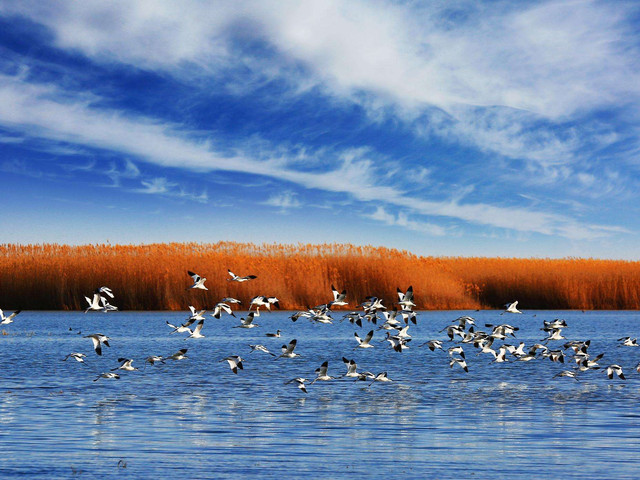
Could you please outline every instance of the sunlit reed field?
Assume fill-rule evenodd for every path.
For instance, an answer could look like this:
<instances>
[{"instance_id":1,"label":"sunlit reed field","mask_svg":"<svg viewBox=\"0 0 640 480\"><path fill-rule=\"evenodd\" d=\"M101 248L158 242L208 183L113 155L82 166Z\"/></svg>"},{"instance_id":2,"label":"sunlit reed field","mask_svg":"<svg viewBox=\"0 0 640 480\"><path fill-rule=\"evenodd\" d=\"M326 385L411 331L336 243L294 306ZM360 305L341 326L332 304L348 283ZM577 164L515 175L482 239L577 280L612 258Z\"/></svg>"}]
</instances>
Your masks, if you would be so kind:
<instances>
[{"instance_id":1,"label":"sunlit reed field","mask_svg":"<svg viewBox=\"0 0 640 480\"><path fill-rule=\"evenodd\" d=\"M95 288L104 285L111 287L117 296L113 303L123 310L180 310L190 305L208 309L226 295L238 298L247 305L249 299L258 294L278 297L283 309L298 309L332 301L330 285L348 291L349 308L353 308L369 294L384 298L387 305L396 300L396 288L414 287L418 309L472 309L499 308L506 302L518 300L521 309L640 309L640 262L570 258L552 259L435 257L416 256L408 252L378 247L360 247L346 244L292 245L221 242L213 244L181 243L138 245L95 245L73 246L52 244L26 245L7 244L0 246L0 306L5 309L56 309L73 310L86 308L85 295L89 296ZM191 270L207 278L208 291L185 289L193 283L186 270ZM227 268L240 275L256 274L259 278L242 284L228 281Z\"/></svg>"}]
</instances>

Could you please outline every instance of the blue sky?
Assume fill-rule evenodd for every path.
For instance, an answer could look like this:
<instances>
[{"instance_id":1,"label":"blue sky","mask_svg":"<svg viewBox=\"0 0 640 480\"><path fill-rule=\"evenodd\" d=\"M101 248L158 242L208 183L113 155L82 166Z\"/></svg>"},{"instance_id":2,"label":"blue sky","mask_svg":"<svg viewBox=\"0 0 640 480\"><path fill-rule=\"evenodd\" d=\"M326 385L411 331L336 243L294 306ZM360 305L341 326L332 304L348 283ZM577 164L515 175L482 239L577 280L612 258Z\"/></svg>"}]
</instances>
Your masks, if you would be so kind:
<instances>
[{"instance_id":1,"label":"blue sky","mask_svg":"<svg viewBox=\"0 0 640 480\"><path fill-rule=\"evenodd\" d=\"M348 242L406 249L418 254L459 256L584 257L639 259L640 73L640 7L637 2L572 1L518 2L435 1L431 2L331 1L222 2L40 1L0 2L0 176L3 186L0 242L137 243L177 241Z\"/></svg>"}]
</instances>

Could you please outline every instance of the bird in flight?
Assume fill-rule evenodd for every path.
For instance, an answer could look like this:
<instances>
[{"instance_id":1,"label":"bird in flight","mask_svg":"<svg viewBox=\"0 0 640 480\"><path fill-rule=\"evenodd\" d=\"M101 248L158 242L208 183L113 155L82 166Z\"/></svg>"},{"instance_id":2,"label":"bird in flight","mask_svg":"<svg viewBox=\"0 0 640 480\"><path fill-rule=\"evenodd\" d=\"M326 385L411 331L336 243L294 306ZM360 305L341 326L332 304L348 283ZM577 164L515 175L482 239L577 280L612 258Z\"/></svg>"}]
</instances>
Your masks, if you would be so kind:
<instances>
[{"instance_id":1,"label":"bird in flight","mask_svg":"<svg viewBox=\"0 0 640 480\"><path fill-rule=\"evenodd\" d=\"M227 279L227 281L244 282L255 279L258 277L255 275L239 276L235 274L228 269L228 274L229 274L231 278Z\"/></svg>"},{"instance_id":2,"label":"bird in flight","mask_svg":"<svg viewBox=\"0 0 640 480\"><path fill-rule=\"evenodd\" d=\"M191 286L186 289L199 289L208 290L204 283L207 279L191 271L186 272L192 277L194 284Z\"/></svg>"}]
</instances>

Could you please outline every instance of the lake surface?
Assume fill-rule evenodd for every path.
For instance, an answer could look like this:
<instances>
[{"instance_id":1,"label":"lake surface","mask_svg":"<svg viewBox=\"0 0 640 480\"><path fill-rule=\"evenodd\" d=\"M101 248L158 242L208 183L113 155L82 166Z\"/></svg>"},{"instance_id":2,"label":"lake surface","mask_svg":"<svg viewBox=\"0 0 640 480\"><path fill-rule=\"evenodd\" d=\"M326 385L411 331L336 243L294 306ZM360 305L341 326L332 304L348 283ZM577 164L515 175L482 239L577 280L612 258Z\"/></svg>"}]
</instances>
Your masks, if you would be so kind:
<instances>
[{"instance_id":1,"label":"lake surface","mask_svg":"<svg viewBox=\"0 0 640 480\"><path fill-rule=\"evenodd\" d=\"M239 323L233 317L207 318L202 332L206 338L184 340L185 334L171 334L165 320L177 325L187 317L185 312L133 312L93 313L24 311L0 334L0 478L55 478L245 478L251 476L266 478L402 478L549 478L637 478L640 471L640 375L634 370L640 359L640 348L618 347L620 336L640 336L639 312L529 311L522 315L501 315L497 312L421 312L409 331L413 338L409 349L399 354L388 347L381 329L373 337L374 348L356 350L355 330L362 338L373 326L358 327L346 321L328 325L288 320L289 312L264 313L254 321L261 326L253 329L231 328ZM508 343L530 345L543 339L542 320L565 319L569 326L562 332L568 340L591 340L590 355L605 353L600 365L621 364L628 380L608 379L603 370L583 372L578 381L553 375L576 364L570 357L565 365L542 359L525 362L491 363L489 355L476 356L472 345L464 345L470 373L449 365L446 351L432 351L417 346L433 338L445 340L445 348L454 345L441 330L464 313L473 316L484 331L484 323L509 323L521 328ZM345 374L342 356L355 359L359 370L388 373L391 383L356 382L347 377L308 386L308 395L286 381L296 377L315 378L314 370L328 359L330 376ZM280 360L261 352L249 353L249 344L261 343L274 352L295 337L300 358ZM117 357L133 358L140 371L119 371L121 380L93 379L119 365ZM188 347L188 359L143 367L149 355L167 355ZM110 336L110 347L97 357L86 334L99 332ZM244 369L234 375L223 358L234 353L245 358ZM62 358L73 351L87 353L86 365ZM281 339L264 337L277 329L283 330ZM562 340L549 343L561 348Z\"/></svg>"}]
</instances>

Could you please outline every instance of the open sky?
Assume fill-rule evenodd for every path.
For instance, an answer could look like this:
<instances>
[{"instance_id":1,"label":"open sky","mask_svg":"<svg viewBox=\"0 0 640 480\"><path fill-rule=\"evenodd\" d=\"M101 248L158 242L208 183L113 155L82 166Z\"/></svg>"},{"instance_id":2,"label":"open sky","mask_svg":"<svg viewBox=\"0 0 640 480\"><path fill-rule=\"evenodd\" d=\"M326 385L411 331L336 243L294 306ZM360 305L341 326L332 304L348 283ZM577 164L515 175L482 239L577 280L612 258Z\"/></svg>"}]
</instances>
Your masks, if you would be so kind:
<instances>
[{"instance_id":1,"label":"open sky","mask_svg":"<svg viewBox=\"0 0 640 480\"><path fill-rule=\"evenodd\" d=\"M361 1L357 0L205 2L201 1L23 1L0 1L0 175L2 190L0 242L117 243L246 241L295 243L346 242L387 246L429 255L478 256L640 258L640 3L623 1Z\"/></svg>"}]
</instances>

